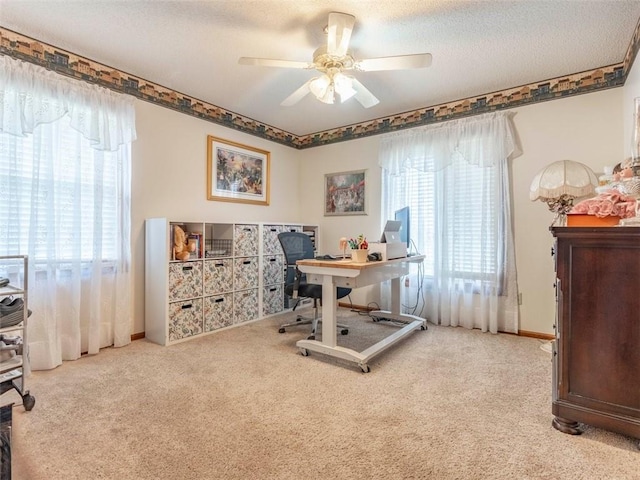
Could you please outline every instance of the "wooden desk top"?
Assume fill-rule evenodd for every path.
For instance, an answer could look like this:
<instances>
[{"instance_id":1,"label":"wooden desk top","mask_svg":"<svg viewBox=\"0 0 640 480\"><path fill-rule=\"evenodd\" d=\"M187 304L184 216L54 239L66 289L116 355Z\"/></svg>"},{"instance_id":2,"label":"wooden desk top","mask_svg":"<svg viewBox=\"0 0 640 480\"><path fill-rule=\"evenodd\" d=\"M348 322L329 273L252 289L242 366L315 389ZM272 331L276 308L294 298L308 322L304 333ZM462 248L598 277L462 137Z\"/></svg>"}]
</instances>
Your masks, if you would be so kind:
<instances>
[{"instance_id":1,"label":"wooden desk top","mask_svg":"<svg viewBox=\"0 0 640 480\"><path fill-rule=\"evenodd\" d=\"M385 261L378 261L356 262L350 258L333 260L307 259L296 261L298 265L314 267L322 267L348 269L361 270L370 268L374 268L387 265L391 265L406 262L419 262L425 259L425 255L415 255L411 256Z\"/></svg>"}]
</instances>

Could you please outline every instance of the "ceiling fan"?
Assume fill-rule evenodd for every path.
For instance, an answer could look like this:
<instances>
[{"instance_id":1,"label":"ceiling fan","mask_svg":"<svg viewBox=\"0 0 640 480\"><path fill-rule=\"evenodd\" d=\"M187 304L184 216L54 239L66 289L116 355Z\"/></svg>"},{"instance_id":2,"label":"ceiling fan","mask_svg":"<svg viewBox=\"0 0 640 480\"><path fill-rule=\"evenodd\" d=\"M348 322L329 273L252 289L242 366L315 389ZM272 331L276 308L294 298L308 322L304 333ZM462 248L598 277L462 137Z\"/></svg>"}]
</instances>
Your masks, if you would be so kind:
<instances>
[{"instance_id":1,"label":"ceiling fan","mask_svg":"<svg viewBox=\"0 0 640 480\"><path fill-rule=\"evenodd\" d=\"M313 63L306 62L248 57L241 57L237 63L244 65L305 69L315 69L322 74L307 81L282 102L282 106L292 106L311 92L318 100L332 105L338 99L341 103L353 97L365 108L372 107L380 102L358 79L344 72L355 71L363 72L420 68L430 67L432 56L427 53L395 56L356 60L349 50L349 44L355 21L355 17L349 14L333 12L328 15L328 24L325 30L327 37L327 44L319 47L313 54Z\"/></svg>"}]
</instances>

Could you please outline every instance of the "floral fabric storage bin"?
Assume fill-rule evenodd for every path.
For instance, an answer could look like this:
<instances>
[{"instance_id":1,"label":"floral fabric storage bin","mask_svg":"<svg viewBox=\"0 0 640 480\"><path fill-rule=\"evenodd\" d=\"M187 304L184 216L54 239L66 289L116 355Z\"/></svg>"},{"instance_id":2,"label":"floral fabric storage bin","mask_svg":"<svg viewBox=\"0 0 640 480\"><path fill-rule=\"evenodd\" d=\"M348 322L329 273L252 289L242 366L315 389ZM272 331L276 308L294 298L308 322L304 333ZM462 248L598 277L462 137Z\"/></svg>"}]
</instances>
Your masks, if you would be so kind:
<instances>
[{"instance_id":1,"label":"floral fabric storage bin","mask_svg":"<svg viewBox=\"0 0 640 480\"><path fill-rule=\"evenodd\" d=\"M258 255L259 247L259 242L258 225L234 225L234 256L247 256Z\"/></svg>"},{"instance_id":2,"label":"floral fabric storage bin","mask_svg":"<svg viewBox=\"0 0 640 480\"><path fill-rule=\"evenodd\" d=\"M169 303L169 341L173 341L203 333L203 317L202 298L180 302Z\"/></svg>"},{"instance_id":3,"label":"floral fabric storage bin","mask_svg":"<svg viewBox=\"0 0 640 480\"><path fill-rule=\"evenodd\" d=\"M201 261L196 261L192 262L177 262L169 264L169 289L168 296L170 302L202 296L202 276L203 274Z\"/></svg>"},{"instance_id":4,"label":"floral fabric storage bin","mask_svg":"<svg viewBox=\"0 0 640 480\"><path fill-rule=\"evenodd\" d=\"M263 296L263 315L269 315L278 313L284 310L284 299L283 288L282 284L278 285L272 285L264 287Z\"/></svg>"},{"instance_id":5,"label":"floral fabric storage bin","mask_svg":"<svg viewBox=\"0 0 640 480\"><path fill-rule=\"evenodd\" d=\"M234 324L237 324L252 320L257 319L259 315L258 302L258 288L235 292L234 291L233 298Z\"/></svg>"},{"instance_id":6,"label":"floral fabric storage bin","mask_svg":"<svg viewBox=\"0 0 640 480\"><path fill-rule=\"evenodd\" d=\"M204 266L204 295L212 295L225 292L229 292L233 290L233 259L217 259L215 260L206 260Z\"/></svg>"},{"instance_id":7,"label":"floral fabric storage bin","mask_svg":"<svg viewBox=\"0 0 640 480\"><path fill-rule=\"evenodd\" d=\"M266 285L280 284L285 282L284 273L284 255L264 256L263 263L263 284Z\"/></svg>"},{"instance_id":8,"label":"floral fabric storage bin","mask_svg":"<svg viewBox=\"0 0 640 480\"><path fill-rule=\"evenodd\" d=\"M259 283L259 278L258 257L244 257L234 259L234 290L240 290L257 287Z\"/></svg>"},{"instance_id":9,"label":"floral fabric storage bin","mask_svg":"<svg viewBox=\"0 0 640 480\"><path fill-rule=\"evenodd\" d=\"M284 227L280 225L263 225L263 254L268 255L274 255L283 253L280 243L278 239L278 234L284 231Z\"/></svg>"},{"instance_id":10,"label":"floral fabric storage bin","mask_svg":"<svg viewBox=\"0 0 640 480\"><path fill-rule=\"evenodd\" d=\"M229 326L233 324L233 295L229 293L229 294L218 295L204 298L204 331L209 332L224 327Z\"/></svg>"}]
</instances>

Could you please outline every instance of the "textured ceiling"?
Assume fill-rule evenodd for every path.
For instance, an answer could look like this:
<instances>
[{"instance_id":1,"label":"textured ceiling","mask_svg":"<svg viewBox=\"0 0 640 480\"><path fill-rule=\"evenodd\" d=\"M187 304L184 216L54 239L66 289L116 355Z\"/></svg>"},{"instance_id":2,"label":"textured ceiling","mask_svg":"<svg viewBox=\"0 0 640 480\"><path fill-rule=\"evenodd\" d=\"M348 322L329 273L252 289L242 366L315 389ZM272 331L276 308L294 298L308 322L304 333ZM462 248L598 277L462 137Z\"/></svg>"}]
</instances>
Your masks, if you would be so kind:
<instances>
[{"instance_id":1,"label":"textured ceiling","mask_svg":"<svg viewBox=\"0 0 640 480\"><path fill-rule=\"evenodd\" d=\"M243 115L299 136L579 72L622 62L640 17L640 0L539 1L379 0L324 0L98 1L56 1L0 0L0 26ZM352 99L343 104L325 105L310 95L292 107L281 107L280 102L312 76L315 71L243 66L236 62L241 55L311 62L313 51L327 41L323 31L329 11L347 12L357 18L351 42L351 51L357 59L427 52L433 54L433 65L427 69L386 72L356 72L357 77L381 102L368 110Z\"/></svg>"}]
</instances>

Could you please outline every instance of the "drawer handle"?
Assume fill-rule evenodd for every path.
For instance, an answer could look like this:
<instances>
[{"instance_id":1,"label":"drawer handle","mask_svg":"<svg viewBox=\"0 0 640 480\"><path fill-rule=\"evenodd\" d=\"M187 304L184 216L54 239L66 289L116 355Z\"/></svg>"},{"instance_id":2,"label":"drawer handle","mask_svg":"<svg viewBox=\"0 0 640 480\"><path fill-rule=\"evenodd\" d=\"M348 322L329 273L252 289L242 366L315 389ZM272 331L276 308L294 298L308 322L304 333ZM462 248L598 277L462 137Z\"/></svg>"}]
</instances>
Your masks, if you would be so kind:
<instances>
[{"instance_id":1,"label":"drawer handle","mask_svg":"<svg viewBox=\"0 0 640 480\"><path fill-rule=\"evenodd\" d=\"M248 265L252 263L249 259L248 261L243 261L244 266L245 265Z\"/></svg>"},{"instance_id":2,"label":"drawer handle","mask_svg":"<svg viewBox=\"0 0 640 480\"><path fill-rule=\"evenodd\" d=\"M268 260L271 262L275 262L278 260L276 258L272 258Z\"/></svg>"},{"instance_id":3,"label":"drawer handle","mask_svg":"<svg viewBox=\"0 0 640 480\"><path fill-rule=\"evenodd\" d=\"M182 268L183 272L185 271L189 271L193 270L193 266L185 266L183 267Z\"/></svg>"},{"instance_id":4,"label":"drawer handle","mask_svg":"<svg viewBox=\"0 0 640 480\"><path fill-rule=\"evenodd\" d=\"M278 291L277 290L277 289L275 286L274 288L270 288L269 291L272 292Z\"/></svg>"},{"instance_id":5,"label":"drawer handle","mask_svg":"<svg viewBox=\"0 0 640 480\"><path fill-rule=\"evenodd\" d=\"M213 266L218 267L223 267L224 265L224 263L217 263Z\"/></svg>"},{"instance_id":6,"label":"drawer handle","mask_svg":"<svg viewBox=\"0 0 640 480\"><path fill-rule=\"evenodd\" d=\"M275 228L271 228L270 230L271 232L275 232L278 230Z\"/></svg>"},{"instance_id":7,"label":"drawer handle","mask_svg":"<svg viewBox=\"0 0 640 480\"><path fill-rule=\"evenodd\" d=\"M192 308L192 304L184 304L180 307L184 310L184 309L188 309Z\"/></svg>"},{"instance_id":8,"label":"drawer handle","mask_svg":"<svg viewBox=\"0 0 640 480\"><path fill-rule=\"evenodd\" d=\"M244 228L243 227L243 231L248 232L250 232L252 229L248 227Z\"/></svg>"},{"instance_id":9,"label":"drawer handle","mask_svg":"<svg viewBox=\"0 0 640 480\"><path fill-rule=\"evenodd\" d=\"M217 298L219 299L215 299L214 302L216 303L220 303L224 301L224 298Z\"/></svg>"}]
</instances>

